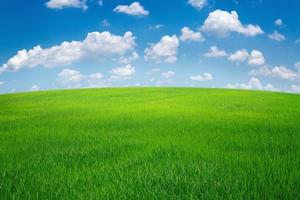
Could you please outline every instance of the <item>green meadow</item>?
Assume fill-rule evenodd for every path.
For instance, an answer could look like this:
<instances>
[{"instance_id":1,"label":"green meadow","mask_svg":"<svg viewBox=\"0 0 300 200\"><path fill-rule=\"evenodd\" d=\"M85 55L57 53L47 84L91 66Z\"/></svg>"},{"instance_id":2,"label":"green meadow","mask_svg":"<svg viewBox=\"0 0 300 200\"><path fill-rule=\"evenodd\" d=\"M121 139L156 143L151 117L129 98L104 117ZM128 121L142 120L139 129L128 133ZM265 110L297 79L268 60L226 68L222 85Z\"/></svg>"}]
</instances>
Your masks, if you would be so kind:
<instances>
[{"instance_id":1,"label":"green meadow","mask_svg":"<svg viewBox=\"0 0 300 200\"><path fill-rule=\"evenodd\" d=\"M300 199L300 95L295 94L217 89L175 88L122 88L120 89L94 89L51 91L0 95L0 199L155 199Z\"/></svg>"}]
</instances>

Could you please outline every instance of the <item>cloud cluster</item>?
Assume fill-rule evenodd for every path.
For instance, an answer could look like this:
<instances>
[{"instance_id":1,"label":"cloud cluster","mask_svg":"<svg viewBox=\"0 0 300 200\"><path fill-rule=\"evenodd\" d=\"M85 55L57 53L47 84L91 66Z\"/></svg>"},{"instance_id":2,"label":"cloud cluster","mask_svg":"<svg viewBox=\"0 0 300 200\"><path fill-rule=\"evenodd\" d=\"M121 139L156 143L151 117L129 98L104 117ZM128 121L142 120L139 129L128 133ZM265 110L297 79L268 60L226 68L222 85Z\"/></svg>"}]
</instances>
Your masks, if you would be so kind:
<instances>
[{"instance_id":1,"label":"cloud cluster","mask_svg":"<svg viewBox=\"0 0 300 200\"><path fill-rule=\"evenodd\" d=\"M114 76L123 77L128 77L132 76L135 72L135 68L132 65L128 64L126 66L120 67L115 68L111 70L111 72Z\"/></svg>"},{"instance_id":2,"label":"cloud cluster","mask_svg":"<svg viewBox=\"0 0 300 200\"><path fill-rule=\"evenodd\" d=\"M262 53L263 52L261 52L257 50L252 50L249 57L248 58L248 64L252 66L260 66L265 64L265 59Z\"/></svg>"},{"instance_id":3,"label":"cloud cluster","mask_svg":"<svg viewBox=\"0 0 300 200\"><path fill-rule=\"evenodd\" d=\"M102 78L103 80L104 75L98 72L98 73L91 74L88 76L88 80L87 80L89 88L90 87L98 87L102 85L103 85Z\"/></svg>"},{"instance_id":4,"label":"cloud cluster","mask_svg":"<svg viewBox=\"0 0 300 200\"><path fill-rule=\"evenodd\" d=\"M207 4L207 0L188 0L188 4L189 4L194 7L200 10L200 9L204 8Z\"/></svg>"},{"instance_id":5,"label":"cloud cluster","mask_svg":"<svg viewBox=\"0 0 300 200\"><path fill-rule=\"evenodd\" d=\"M190 80L195 81L211 81L213 80L213 76L209 73L205 72L203 75L199 74L200 75L190 76Z\"/></svg>"},{"instance_id":6,"label":"cloud cluster","mask_svg":"<svg viewBox=\"0 0 300 200\"><path fill-rule=\"evenodd\" d=\"M92 87L100 87L111 86L114 81L120 81L130 79L135 73L135 67L129 64L127 64L127 65L111 69L110 72L111 76L110 76L105 79L103 74L98 72L87 75L81 73L80 71L68 68L62 70L57 76L56 83L59 87L67 88L71 88Z\"/></svg>"},{"instance_id":7,"label":"cloud cluster","mask_svg":"<svg viewBox=\"0 0 300 200\"><path fill-rule=\"evenodd\" d=\"M278 78L286 80L295 80L300 76L297 74L298 73L291 70L284 66L276 66L272 67L264 66L257 69L251 70L249 73L250 76L261 76Z\"/></svg>"},{"instance_id":8,"label":"cloud cluster","mask_svg":"<svg viewBox=\"0 0 300 200\"><path fill-rule=\"evenodd\" d=\"M167 36L162 37L160 41L158 43L150 45L150 47L146 48L144 51L146 60L153 60L157 63L161 62L172 63L173 63L177 61L177 57L176 57L179 45L179 41L176 35L170 36L167 35Z\"/></svg>"},{"instance_id":9,"label":"cloud cluster","mask_svg":"<svg viewBox=\"0 0 300 200\"><path fill-rule=\"evenodd\" d=\"M286 40L286 37L282 34L277 31L272 32L274 33L268 35L269 39L274 40L280 42Z\"/></svg>"},{"instance_id":10,"label":"cloud cluster","mask_svg":"<svg viewBox=\"0 0 300 200\"><path fill-rule=\"evenodd\" d=\"M238 17L238 15L236 11L229 12L221 10L216 10L212 12L211 12L205 21L201 29L203 32L221 37L227 37L231 32L235 32L243 35L251 37L262 34L264 33L261 28L257 25L253 25L251 24L247 25L243 25L240 21Z\"/></svg>"},{"instance_id":11,"label":"cloud cluster","mask_svg":"<svg viewBox=\"0 0 300 200\"><path fill-rule=\"evenodd\" d=\"M86 10L88 7L86 3L86 0L49 0L46 4L47 7L52 9L56 9L71 8L71 7L76 8L80 8L84 10Z\"/></svg>"},{"instance_id":12,"label":"cloud cluster","mask_svg":"<svg viewBox=\"0 0 300 200\"><path fill-rule=\"evenodd\" d=\"M209 52L205 53L204 56L206 57L219 58L223 57L227 57L227 54L225 50L221 50L216 46L212 46L211 48L210 46Z\"/></svg>"},{"instance_id":13,"label":"cloud cluster","mask_svg":"<svg viewBox=\"0 0 300 200\"><path fill-rule=\"evenodd\" d=\"M138 2L133 2L132 4L128 6L129 5L119 5L112 11L119 13L123 13L128 15L137 16L145 16L149 15L149 11L145 10L143 6Z\"/></svg>"},{"instance_id":14,"label":"cloud cluster","mask_svg":"<svg viewBox=\"0 0 300 200\"><path fill-rule=\"evenodd\" d=\"M225 87L225 88L236 89L257 90L264 90L275 91L279 91L279 89L275 88L273 85L269 84L268 84L265 86L263 86L259 79L255 78L256 77L251 77L247 83L243 83L227 84Z\"/></svg>"},{"instance_id":15,"label":"cloud cluster","mask_svg":"<svg viewBox=\"0 0 300 200\"><path fill-rule=\"evenodd\" d=\"M85 75L81 74L81 72L76 70L68 69L63 69L58 75L57 82L61 84L64 88L79 88L81 85L81 81L85 79L86 77Z\"/></svg>"},{"instance_id":16,"label":"cloud cluster","mask_svg":"<svg viewBox=\"0 0 300 200\"><path fill-rule=\"evenodd\" d=\"M131 32L127 32L122 36L115 35L108 32L93 32L88 34L86 38L82 41L63 42L59 45L48 48L42 48L41 46L37 46L29 50L22 50L18 51L16 55L9 59L0 69L0 73L6 71L17 71L23 68L33 68L39 66L47 67L62 66L70 65L84 58L90 57L94 57L103 59L110 58L114 59L116 57L124 60L126 55L134 53L134 49L136 45L135 38Z\"/></svg>"},{"instance_id":17,"label":"cloud cluster","mask_svg":"<svg viewBox=\"0 0 300 200\"><path fill-rule=\"evenodd\" d=\"M228 56L228 60L232 61L233 62L241 63L247 60L249 56L249 54L247 50L245 49L241 49L243 50L239 50L234 53L233 53Z\"/></svg>"},{"instance_id":18,"label":"cloud cluster","mask_svg":"<svg viewBox=\"0 0 300 200\"><path fill-rule=\"evenodd\" d=\"M183 41L197 41L201 42L205 40L201 32L195 32L189 28L188 27L184 27L181 29L181 33L180 40Z\"/></svg>"},{"instance_id":19,"label":"cloud cluster","mask_svg":"<svg viewBox=\"0 0 300 200\"><path fill-rule=\"evenodd\" d=\"M163 72L161 76L162 78L169 79L175 76L175 72L171 71L166 71L168 72Z\"/></svg>"},{"instance_id":20,"label":"cloud cluster","mask_svg":"<svg viewBox=\"0 0 300 200\"><path fill-rule=\"evenodd\" d=\"M247 60L248 64L252 66L261 66L265 64L265 59L262 53L258 50L252 50L250 53L245 49L238 50L234 53L229 54L224 50L219 49L217 46L212 46L207 53L204 54L205 57L218 58L227 57L228 60L233 62L240 63L244 62Z\"/></svg>"}]
</instances>

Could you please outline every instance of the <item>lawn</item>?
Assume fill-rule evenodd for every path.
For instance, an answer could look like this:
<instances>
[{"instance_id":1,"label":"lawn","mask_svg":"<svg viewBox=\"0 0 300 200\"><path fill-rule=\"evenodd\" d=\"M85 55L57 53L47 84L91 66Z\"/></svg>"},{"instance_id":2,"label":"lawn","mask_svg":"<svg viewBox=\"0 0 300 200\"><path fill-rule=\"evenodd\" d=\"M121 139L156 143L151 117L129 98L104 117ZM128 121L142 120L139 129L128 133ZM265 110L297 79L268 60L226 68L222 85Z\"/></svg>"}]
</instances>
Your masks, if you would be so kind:
<instances>
[{"instance_id":1,"label":"lawn","mask_svg":"<svg viewBox=\"0 0 300 200\"><path fill-rule=\"evenodd\" d=\"M152 199L300 199L300 95L268 92L215 89L175 88L122 88L120 89L94 89L51 91L0 95L0 199Z\"/></svg>"}]
</instances>

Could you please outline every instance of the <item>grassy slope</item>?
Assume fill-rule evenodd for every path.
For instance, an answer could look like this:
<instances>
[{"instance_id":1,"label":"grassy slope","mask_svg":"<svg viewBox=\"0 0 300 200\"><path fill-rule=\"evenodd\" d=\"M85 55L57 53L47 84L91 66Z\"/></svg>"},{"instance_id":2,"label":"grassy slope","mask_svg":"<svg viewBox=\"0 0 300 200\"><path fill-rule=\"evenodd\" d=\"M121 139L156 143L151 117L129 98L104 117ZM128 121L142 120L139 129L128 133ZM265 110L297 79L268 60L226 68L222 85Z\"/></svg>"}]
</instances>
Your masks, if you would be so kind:
<instances>
[{"instance_id":1,"label":"grassy slope","mask_svg":"<svg viewBox=\"0 0 300 200\"><path fill-rule=\"evenodd\" d=\"M12 198L21 199L93 199L97 198L108 199L191 199L195 198L212 199L220 198L229 199L300 199L300 95L261 92L208 89L145 88L135 89L99 89L43 92L0 96L0 199Z\"/></svg>"}]
</instances>

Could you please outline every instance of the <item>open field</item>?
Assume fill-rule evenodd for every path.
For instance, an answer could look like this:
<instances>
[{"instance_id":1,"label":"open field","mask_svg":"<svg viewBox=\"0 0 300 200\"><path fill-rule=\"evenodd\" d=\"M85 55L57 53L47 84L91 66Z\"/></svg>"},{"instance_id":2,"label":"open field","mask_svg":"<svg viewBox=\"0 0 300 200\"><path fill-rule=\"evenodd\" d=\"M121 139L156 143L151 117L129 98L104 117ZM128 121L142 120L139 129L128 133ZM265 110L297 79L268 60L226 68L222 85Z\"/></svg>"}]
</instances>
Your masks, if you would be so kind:
<instances>
[{"instance_id":1,"label":"open field","mask_svg":"<svg viewBox=\"0 0 300 200\"><path fill-rule=\"evenodd\" d=\"M19 94L0 95L0 199L300 199L300 95L264 92L213 89L163 88L124 88L122 89L94 89L40 92Z\"/></svg>"}]
</instances>

